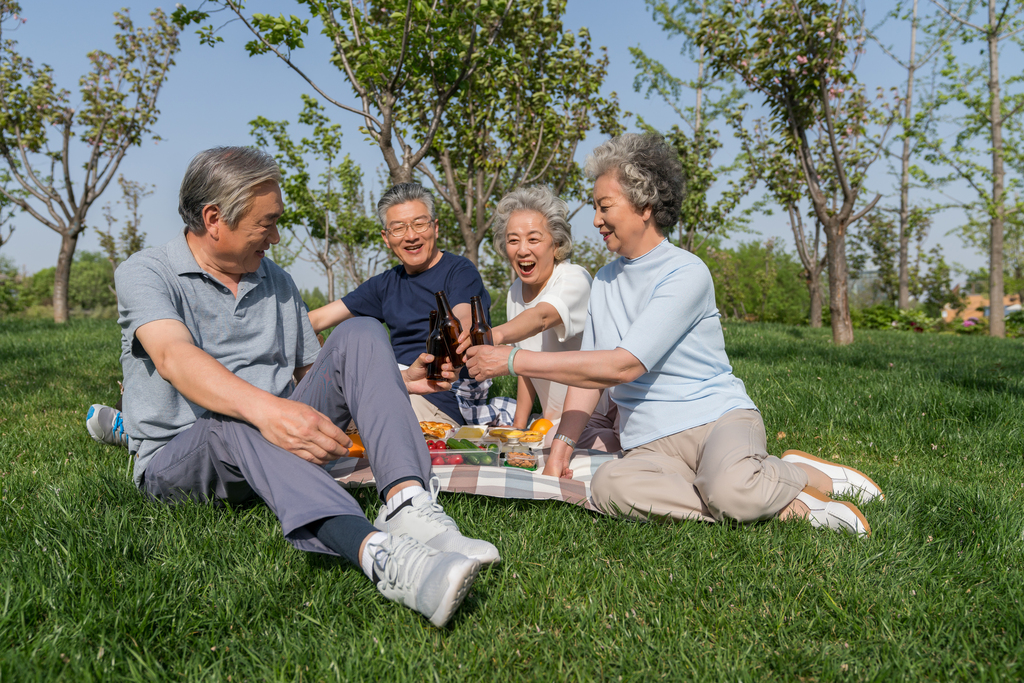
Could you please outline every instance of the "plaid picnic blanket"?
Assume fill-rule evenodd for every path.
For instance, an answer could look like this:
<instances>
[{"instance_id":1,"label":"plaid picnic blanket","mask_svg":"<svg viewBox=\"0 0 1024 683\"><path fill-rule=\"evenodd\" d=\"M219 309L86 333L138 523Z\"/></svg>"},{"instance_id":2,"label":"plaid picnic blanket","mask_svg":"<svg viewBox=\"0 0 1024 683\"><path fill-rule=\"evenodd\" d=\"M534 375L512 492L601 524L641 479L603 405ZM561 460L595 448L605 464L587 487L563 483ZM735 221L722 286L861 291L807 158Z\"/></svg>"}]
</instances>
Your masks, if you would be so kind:
<instances>
[{"instance_id":1,"label":"plaid picnic blanket","mask_svg":"<svg viewBox=\"0 0 1024 683\"><path fill-rule=\"evenodd\" d=\"M501 498L528 500L554 500L580 506L592 511L600 512L592 502L590 494L590 483L597 468L602 464L617 457L621 457L621 453L611 453L582 449L577 449L571 462L573 479L562 479L541 474L544 455L540 456L538 469L533 472L511 467L486 467L467 465L452 465L434 466L433 471L440 481L442 491L457 492ZM375 482L367 458L341 458L329 473L345 488L355 488L374 486Z\"/></svg>"}]
</instances>

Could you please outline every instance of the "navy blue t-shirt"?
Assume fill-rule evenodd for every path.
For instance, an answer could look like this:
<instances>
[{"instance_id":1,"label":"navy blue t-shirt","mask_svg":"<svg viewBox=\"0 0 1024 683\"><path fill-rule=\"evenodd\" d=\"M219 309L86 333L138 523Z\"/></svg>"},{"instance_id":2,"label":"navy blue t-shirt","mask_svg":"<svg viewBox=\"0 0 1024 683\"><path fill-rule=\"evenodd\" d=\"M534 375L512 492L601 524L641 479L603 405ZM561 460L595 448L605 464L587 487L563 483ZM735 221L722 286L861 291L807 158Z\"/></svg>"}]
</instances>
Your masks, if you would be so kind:
<instances>
[{"instance_id":1,"label":"navy blue t-shirt","mask_svg":"<svg viewBox=\"0 0 1024 683\"><path fill-rule=\"evenodd\" d=\"M372 317L384 322L389 328L392 346L398 363L410 366L422 352L426 352L426 340L429 333L429 311L437 309L435 292L444 291L452 308L461 303L468 304L471 296L480 296L489 321L490 297L475 266L467 258L442 251L439 262L427 270L414 275L407 274L403 264L371 278L341 299L352 315ZM454 392L440 392L424 396L459 424L464 423ZM460 377L468 378L464 368Z\"/></svg>"}]
</instances>

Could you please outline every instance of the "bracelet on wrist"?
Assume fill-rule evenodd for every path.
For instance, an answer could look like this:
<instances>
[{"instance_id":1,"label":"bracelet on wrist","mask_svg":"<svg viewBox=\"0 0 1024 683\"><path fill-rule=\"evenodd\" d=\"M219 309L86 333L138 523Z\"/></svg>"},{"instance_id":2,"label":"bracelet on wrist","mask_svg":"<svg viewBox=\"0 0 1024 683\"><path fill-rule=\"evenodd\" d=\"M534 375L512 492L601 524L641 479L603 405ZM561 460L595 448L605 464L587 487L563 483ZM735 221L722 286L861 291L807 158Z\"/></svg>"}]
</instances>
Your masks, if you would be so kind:
<instances>
[{"instance_id":1,"label":"bracelet on wrist","mask_svg":"<svg viewBox=\"0 0 1024 683\"><path fill-rule=\"evenodd\" d=\"M565 435L557 432L553 438L564 442L574 449L576 448L576 441Z\"/></svg>"},{"instance_id":2,"label":"bracelet on wrist","mask_svg":"<svg viewBox=\"0 0 1024 683\"><path fill-rule=\"evenodd\" d=\"M516 377L517 375L513 368L513 364L514 358L518 351L520 350L519 347L513 347L508 357L507 368L510 376Z\"/></svg>"}]
</instances>

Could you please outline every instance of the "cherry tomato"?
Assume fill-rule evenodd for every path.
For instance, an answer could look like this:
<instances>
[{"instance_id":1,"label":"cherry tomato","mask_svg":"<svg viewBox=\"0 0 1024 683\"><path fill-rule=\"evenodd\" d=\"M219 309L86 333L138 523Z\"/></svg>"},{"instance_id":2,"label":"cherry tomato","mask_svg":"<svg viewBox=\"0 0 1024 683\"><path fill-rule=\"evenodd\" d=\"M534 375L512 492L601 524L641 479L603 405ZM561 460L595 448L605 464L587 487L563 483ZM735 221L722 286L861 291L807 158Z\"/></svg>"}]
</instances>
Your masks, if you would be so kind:
<instances>
[{"instance_id":1,"label":"cherry tomato","mask_svg":"<svg viewBox=\"0 0 1024 683\"><path fill-rule=\"evenodd\" d=\"M450 455L446 457L447 464L456 465L463 464L464 461L462 455L456 453Z\"/></svg>"},{"instance_id":2,"label":"cherry tomato","mask_svg":"<svg viewBox=\"0 0 1024 683\"><path fill-rule=\"evenodd\" d=\"M440 455L436 455L431 459L432 465L443 465L447 464L445 461L444 457Z\"/></svg>"}]
</instances>

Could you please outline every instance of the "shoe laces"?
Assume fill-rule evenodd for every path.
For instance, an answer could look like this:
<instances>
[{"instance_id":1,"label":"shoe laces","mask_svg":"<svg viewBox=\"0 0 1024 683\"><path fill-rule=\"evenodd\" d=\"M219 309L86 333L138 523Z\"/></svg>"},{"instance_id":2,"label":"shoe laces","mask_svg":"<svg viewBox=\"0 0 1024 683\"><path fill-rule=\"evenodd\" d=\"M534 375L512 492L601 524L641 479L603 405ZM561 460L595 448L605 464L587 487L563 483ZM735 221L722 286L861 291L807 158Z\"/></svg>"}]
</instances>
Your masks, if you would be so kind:
<instances>
[{"instance_id":1,"label":"shoe laces","mask_svg":"<svg viewBox=\"0 0 1024 683\"><path fill-rule=\"evenodd\" d=\"M430 480L428 486L431 502L421 507L420 510L427 518L437 521L448 527L458 531L458 526L450 516L446 514L443 508L437 501L438 494L440 490L440 483L437 476L433 475Z\"/></svg>"},{"instance_id":2,"label":"shoe laces","mask_svg":"<svg viewBox=\"0 0 1024 683\"><path fill-rule=\"evenodd\" d=\"M407 535L396 537L390 534L380 545L380 549L375 555L374 560L378 573L387 586L403 591L412 587L424 565L426 559L437 552Z\"/></svg>"},{"instance_id":3,"label":"shoe laces","mask_svg":"<svg viewBox=\"0 0 1024 683\"><path fill-rule=\"evenodd\" d=\"M112 433L116 442L121 443L127 443L127 437L124 429L123 418L123 413L120 411L115 411L115 416L112 422Z\"/></svg>"}]
</instances>

